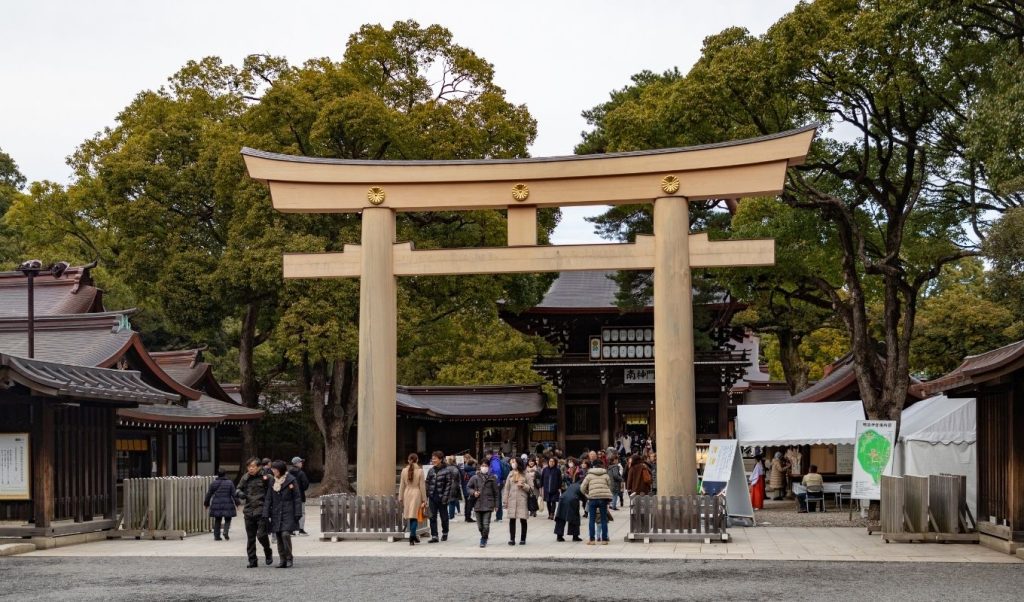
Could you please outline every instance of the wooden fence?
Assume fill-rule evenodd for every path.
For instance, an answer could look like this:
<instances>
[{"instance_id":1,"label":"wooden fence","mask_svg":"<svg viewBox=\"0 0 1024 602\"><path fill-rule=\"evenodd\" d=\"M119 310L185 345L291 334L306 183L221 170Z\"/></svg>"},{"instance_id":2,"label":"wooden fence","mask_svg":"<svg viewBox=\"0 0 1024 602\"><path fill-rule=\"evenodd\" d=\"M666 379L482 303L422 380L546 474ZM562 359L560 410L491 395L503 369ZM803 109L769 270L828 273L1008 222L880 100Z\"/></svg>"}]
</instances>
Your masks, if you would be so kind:
<instances>
[{"instance_id":1,"label":"wooden fence","mask_svg":"<svg viewBox=\"0 0 1024 602\"><path fill-rule=\"evenodd\" d=\"M111 535L123 537L128 536L138 538L183 538L187 535L210 532L213 521L203 503L206 493L215 476L192 476L125 479L123 483L123 511L122 530Z\"/></svg>"},{"instance_id":2,"label":"wooden fence","mask_svg":"<svg viewBox=\"0 0 1024 602\"><path fill-rule=\"evenodd\" d=\"M395 496L366 496L351 494L328 494L320 497L321 521L321 541L334 541L360 539L395 541L408 538L408 527L403 515L403 506ZM418 529L418 534L422 535L430 532L424 520Z\"/></svg>"},{"instance_id":3,"label":"wooden fence","mask_svg":"<svg viewBox=\"0 0 1024 602\"><path fill-rule=\"evenodd\" d=\"M728 517L725 500L720 496L691 495L687 496L659 496L637 495L632 498L630 509L630 527L625 541L642 541L646 543L656 540L673 541L724 542L729 540L727 529Z\"/></svg>"},{"instance_id":4,"label":"wooden fence","mask_svg":"<svg viewBox=\"0 0 1024 602\"><path fill-rule=\"evenodd\" d=\"M908 475L903 477L883 476L881 484L881 528L883 540L901 542L977 542L976 524L966 503L966 477L959 475L940 475L918 476Z\"/></svg>"}]
</instances>

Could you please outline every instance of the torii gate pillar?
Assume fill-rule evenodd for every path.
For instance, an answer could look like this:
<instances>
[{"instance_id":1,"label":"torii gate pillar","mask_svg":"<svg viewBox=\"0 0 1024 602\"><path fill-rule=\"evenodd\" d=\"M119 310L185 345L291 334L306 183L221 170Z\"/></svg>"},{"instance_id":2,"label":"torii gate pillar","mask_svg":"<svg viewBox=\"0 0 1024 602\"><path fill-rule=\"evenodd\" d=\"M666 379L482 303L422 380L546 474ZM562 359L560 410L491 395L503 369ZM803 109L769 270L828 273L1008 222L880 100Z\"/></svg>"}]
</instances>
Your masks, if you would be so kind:
<instances>
[{"instance_id":1,"label":"torii gate pillar","mask_svg":"<svg viewBox=\"0 0 1024 602\"><path fill-rule=\"evenodd\" d=\"M396 235L396 216L392 209L373 206L362 211L362 239L359 327L357 464L356 474L359 493L365 495L390 495L394 494L395 476L392 470L396 446L397 300L397 281L394 272L393 252Z\"/></svg>"},{"instance_id":2,"label":"torii gate pillar","mask_svg":"<svg viewBox=\"0 0 1024 602\"><path fill-rule=\"evenodd\" d=\"M688 495L696 493L696 458L695 387L691 268L689 254L689 236L679 236L680 229L685 233L689 229L688 200L681 197L661 197L654 201L654 307L655 405L657 420L655 438L659 464L662 458L669 459L669 465L679 465L681 470L658 471L658 494L671 496Z\"/></svg>"}]
</instances>

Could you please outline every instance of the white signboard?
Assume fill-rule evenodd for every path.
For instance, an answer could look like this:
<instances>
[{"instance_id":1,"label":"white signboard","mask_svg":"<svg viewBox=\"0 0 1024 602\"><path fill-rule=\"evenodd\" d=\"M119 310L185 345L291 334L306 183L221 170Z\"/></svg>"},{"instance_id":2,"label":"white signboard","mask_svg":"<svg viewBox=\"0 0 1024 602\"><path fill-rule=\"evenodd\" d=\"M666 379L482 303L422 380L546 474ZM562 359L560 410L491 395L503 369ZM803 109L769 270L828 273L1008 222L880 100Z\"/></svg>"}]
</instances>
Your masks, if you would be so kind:
<instances>
[{"instance_id":1,"label":"white signboard","mask_svg":"<svg viewBox=\"0 0 1024 602\"><path fill-rule=\"evenodd\" d=\"M895 421L860 420L856 422L856 433L853 463L851 499L880 500L880 485L882 475L891 475L894 453L894 442L896 425Z\"/></svg>"},{"instance_id":2,"label":"white signboard","mask_svg":"<svg viewBox=\"0 0 1024 602\"><path fill-rule=\"evenodd\" d=\"M753 510L749 494L741 456L739 452L738 441L734 440L711 440L707 453L707 459L701 485L704 492L709 495L725 495L728 514L732 516L753 518Z\"/></svg>"},{"instance_id":3,"label":"white signboard","mask_svg":"<svg viewBox=\"0 0 1024 602\"><path fill-rule=\"evenodd\" d=\"M624 370L624 384L650 384L655 382L654 368L628 368Z\"/></svg>"},{"instance_id":4,"label":"white signboard","mask_svg":"<svg viewBox=\"0 0 1024 602\"><path fill-rule=\"evenodd\" d=\"M30 458L29 437L28 433L0 433L0 500L31 500L30 481Z\"/></svg>"}]
</instances>

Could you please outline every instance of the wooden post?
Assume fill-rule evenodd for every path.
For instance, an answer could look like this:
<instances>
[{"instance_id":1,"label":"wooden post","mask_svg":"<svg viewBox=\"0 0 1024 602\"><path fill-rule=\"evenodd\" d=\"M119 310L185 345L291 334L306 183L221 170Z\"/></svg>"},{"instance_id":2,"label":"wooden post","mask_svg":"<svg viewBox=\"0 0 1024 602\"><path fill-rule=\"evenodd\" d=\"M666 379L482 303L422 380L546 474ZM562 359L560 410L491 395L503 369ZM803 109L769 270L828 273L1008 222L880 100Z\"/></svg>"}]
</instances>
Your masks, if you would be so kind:
<instances>
[{"instance_id":1,"label":"wooden post","mask_svg":"<svg viewBox=\"0 0 1024 602\"><path fill-rule=\"evenodd\" d=\"M34 523L36 528L49 528L54 518L54 411L52 405L35 398L32 403L32 430L35 452L31 462L32 472L33 509Z\"/></svg>"},{"instance_id":2,"label":"wooden post","mask_svg":"<svg viewBox=\"0 0 1024 602\"><path fill-rule=\"evenodd\" d=\"M696 489L694 366L692 292L688 237L689 223L687 199L679 197L661 197L654 202L655 266L654 275L655 381L655 406L658 424L656 432L658 467L658 496L692 495Z\"/></svg>"},{"instance_id":3,"label":"wooden post","mask_svg":"<svg viewBox=\"0 0 1024 602\"><path fill-rule=\"evenodd\" d=\"M187 467L187 476L198 476L198 460L197 437L197 431L194 427L187 430L187 454L188 458Z\"/></svg>"},{"instance_id":4,"label":"wooden post","mask_svg":"<svg viewBox=\"0 0 1024 602\"><path fill-rule=\"evenodd\" d=\"M395 214L390 208L365 208L362 213L362 242L359 335L357 462L356 481L359 495L395 495L395 465L393 461L396 447L397 283L393 269L393 247L396 235Z\"/></svg>"},{"instance_id":5,"label":"wooden post","mask_svg":"<svg viewBox=\"0 0 1024 602\"><path fill-rule=\"evenodd\" d=\"M108 498L104 518L109 519L116 519L118 506L117 487L117 480L118 476L116 442L116 425L117 419L116 408L104 408L101 412L103 423L102 431L106 453L110 463L109 470L105 482L107 486L106 494Z\"/></svg>"}]
</instances>

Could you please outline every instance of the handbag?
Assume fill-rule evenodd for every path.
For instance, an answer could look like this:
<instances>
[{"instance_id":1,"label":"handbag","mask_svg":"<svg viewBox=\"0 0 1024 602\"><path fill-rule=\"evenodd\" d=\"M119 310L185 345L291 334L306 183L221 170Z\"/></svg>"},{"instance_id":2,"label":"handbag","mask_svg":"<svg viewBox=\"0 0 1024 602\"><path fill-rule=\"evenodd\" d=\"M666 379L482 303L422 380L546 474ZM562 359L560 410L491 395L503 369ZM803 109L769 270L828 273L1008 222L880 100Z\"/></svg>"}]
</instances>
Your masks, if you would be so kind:
<instances>
[{"instance_id":1,"label":"handbag","mask_svg":"<svg viewBox=\"0 0 1024 602\"><path fill-rule=\"evenodd\" d=\"M424 508L425 504L421 504L417 511L417 520L422 523L428 519L425 515Z\"/></svg>"}]
</instances>

